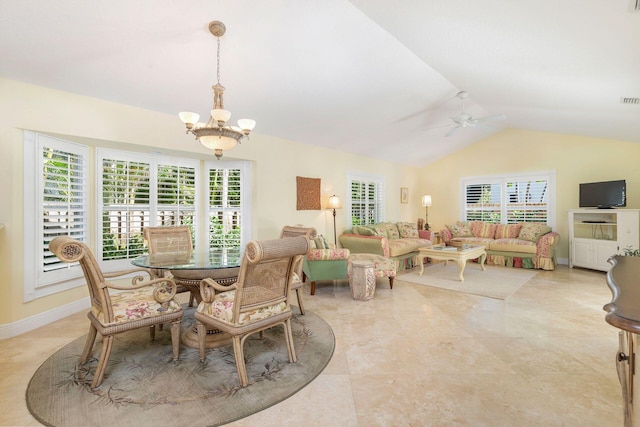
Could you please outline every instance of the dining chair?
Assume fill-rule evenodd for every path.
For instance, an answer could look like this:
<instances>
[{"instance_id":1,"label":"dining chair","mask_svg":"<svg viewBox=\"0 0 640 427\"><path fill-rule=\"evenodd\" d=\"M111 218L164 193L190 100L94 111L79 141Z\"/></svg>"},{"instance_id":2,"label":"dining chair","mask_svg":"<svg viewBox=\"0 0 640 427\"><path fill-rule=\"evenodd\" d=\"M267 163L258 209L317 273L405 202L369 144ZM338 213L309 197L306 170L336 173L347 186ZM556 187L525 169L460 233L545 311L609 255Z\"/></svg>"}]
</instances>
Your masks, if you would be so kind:
<instances>
[{"instance_id":1,"label":"dining chair","mask_svg":"<svg viewBox=\"0 0 640 427\"><path fill-rule=\"evenodd\" d=\"M173 361L177 361L179 357L180 329L183 311L179 302L175 299L176 285L172 279L168 278L145 279L142 275L137 275L131 279L131 285L117 284L106 280L137 272L143 272L149 275L148 270L139 268L113 274L104 274L90 249L82 242L66 236L57 236L49 244L49 249L62 261L68 263L79 263L88 286L91 308L87 315L90 321L90 328L80 360L80 365L86 363L92 353L97 333L102 336L102 347L91 385L92 389L101 386L112 348L114 335L143 327L149 327L151 339L155 339L155 326L171 322L171 334Z\"/></svg>"},{"instance_id":2,"label":"dining chair","mask_svg":"<svg viewBox=\"0 0 640 427\"><path fill-rule=\"evenodd\" d=\"M162 226L160 227L144 227L143 232L144 238L147 243L148 253L152 256L182 257L187 259L191 256L193 249L191 230L190 226ZM188 288L181 285L179 280L176 280L177 288L177 293L190 292ZM194 302L194 296L190 293L188 306L193 308Z\"/></svg>"},{"instance_id":3,"label":"dining chair","mask_svg":"<svg viewBox=\"0 0 640 427\"><path fill-rule=\"evenodd\" d=\"M205 342L208 328L215 328L232 336L233 348L240 385L245 388L249 383L244 358L244 343L248 336L282 324L288 351L289 362L294 363L297 359L292 337L290 299L291 283L295 268L301 257L308 252L310 244L307 237L298 237L248 242L242 258L237 282L230 286L221 286L211 278L203 279L200 285L202 301L195 313L199 344L199 354L201 362L205 362Z\"/></svg>"}]
</instances>

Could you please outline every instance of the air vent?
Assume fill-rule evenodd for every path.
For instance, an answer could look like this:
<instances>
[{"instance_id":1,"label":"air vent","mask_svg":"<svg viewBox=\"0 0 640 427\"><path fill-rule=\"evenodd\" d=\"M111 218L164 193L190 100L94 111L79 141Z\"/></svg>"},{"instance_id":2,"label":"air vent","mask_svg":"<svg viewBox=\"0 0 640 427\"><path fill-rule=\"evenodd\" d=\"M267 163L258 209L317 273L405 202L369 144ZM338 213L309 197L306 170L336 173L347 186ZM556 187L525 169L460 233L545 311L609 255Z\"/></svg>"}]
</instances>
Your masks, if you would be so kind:
<instances>
[{"instance_id":1,"label":"air vent","mask_svg":"<svg viewBox=\"0 0 640 427\"><path fill-rule=\"evenodd\" d=\"M622 97L619 101L623 104L631 104L640 105L640 98L634 97Z\"/></svg>"}]
</instances>

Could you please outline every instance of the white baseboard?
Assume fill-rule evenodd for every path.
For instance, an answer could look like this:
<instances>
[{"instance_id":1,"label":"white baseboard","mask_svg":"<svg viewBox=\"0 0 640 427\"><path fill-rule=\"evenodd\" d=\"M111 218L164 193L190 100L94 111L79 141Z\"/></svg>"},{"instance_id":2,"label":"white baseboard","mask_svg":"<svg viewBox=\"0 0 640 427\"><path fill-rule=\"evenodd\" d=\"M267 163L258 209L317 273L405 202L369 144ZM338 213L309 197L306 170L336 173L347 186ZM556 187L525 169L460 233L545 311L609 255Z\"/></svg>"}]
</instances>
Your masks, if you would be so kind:
<instances>
[{"instance_id":1,"label":"white baseboard","mask_svg":"<svg viewBox=\"0 0 640 427\"><path fill-rule=\"evenodd\" d=\"M7 339L25 333L84 310L88 310L90 307L89 297L87 297L73 302L33 316L8 324L0 325L0 339Z\"/></svg>"}]
</instances>

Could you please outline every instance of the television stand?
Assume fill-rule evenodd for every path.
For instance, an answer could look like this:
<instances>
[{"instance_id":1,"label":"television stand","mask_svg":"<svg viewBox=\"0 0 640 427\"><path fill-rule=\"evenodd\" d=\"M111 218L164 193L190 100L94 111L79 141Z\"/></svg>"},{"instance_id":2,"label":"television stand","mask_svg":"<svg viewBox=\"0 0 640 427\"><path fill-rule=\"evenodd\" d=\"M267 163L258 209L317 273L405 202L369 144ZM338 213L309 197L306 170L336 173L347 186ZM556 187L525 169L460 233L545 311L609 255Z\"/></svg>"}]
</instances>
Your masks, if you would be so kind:
<instances>
[{"instance_id":1,"label":"television stand","mask_svg":"<svg viewBox=\"0 0 640 427\"><path fill-rule=\"evenodd\" d=\"M612 255L619 254L629 247L635 249L640 248L640 209L597 209L576 209L568 211L569 227L569 267L583 267L607 272L611 266L607 261Z\"/></svg>"}]
</instances>

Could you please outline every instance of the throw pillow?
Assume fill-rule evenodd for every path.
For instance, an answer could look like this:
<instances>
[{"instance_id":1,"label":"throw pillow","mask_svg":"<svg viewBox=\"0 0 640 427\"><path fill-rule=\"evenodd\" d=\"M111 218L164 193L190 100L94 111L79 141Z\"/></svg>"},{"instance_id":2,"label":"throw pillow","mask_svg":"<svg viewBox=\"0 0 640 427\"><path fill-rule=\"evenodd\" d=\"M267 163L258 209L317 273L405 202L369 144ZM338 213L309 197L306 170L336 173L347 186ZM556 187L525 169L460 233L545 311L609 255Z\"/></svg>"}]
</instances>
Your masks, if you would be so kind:
<instances>
[{"instance_id":1,"label":"throw pillow","mask_svg":"<svg viewBox=\"0 0 640 427\"><path fill-rule=\"evenodd\" d=\"M498 224L496 228L495 235L495 239L514 239L518 238L522 225L523 224Z\"/></svg>"},{"instance_id":2,"label":"throw pillow","mask_svg":"<svg viewBox=\"0 0 640 427\"><path fill-rule=\"evenodd\" d=\"M454 237L472 237L473 235L469 226L466 222L462 222L458 221L456 224L450 225L446 225L447 229L449 229Z\"/></svg>"},{"instance_id":3,"label":"throw pillow","mask_svg":"<svg viewBox=\"0 0 640 427\"><path fill-rule=\"evenodd\" d=\"M518 238L524 240L536 242L545 234L550 233L552 228L543 223L524 223L520 231Z\"/></svg>"},{"instance_id":4,"label":"throw pillow","mask_svg":"<svg viewBox=\"0 0 640 427\"><path fill-rule=\"evenodd\" d=\"M323 235L318 235L314 240L316 247L316 249L329 249L329 245Z\"/></svg>"},{"instance_id":5,"label":"throw pillow","mask_svg":"<svg viewBox=\"0 0 640 427\"><path fill-rule=\"evenodd\" d=\"M393 223L387 223L386 225L387 231L387 235L390 240L396 239L400 239L400 234L397 225Z\"/></svg>"},{"instance_id":6,"label":"throw pillow","mask_svg":"<svg viewBox=\"0 0 640 427\"><path fill-rule=\"evenodd\" d=\"M417 225L418 224L406 222L398 222L397 227L399 231L400 238L418 238L419 236Z\"/></svg>"},{"instance_id":7,"label":"throw pillow","mask_svg":"<svg viewBox=\"0 0 640 427\"><path fill-rule=\"evenodd\" d=\"M495 235L497 224L481 221L473 221L468 223L474 237L489 238L494 239Z\"/></svg>"},{"instance_id":8,"label":"throw pillow","mask_svg":"<svg viewBox=\"0 0 640 427\"><path fill-rule=\"evenodd\" d=\"M370 236L376 236L377 234L375 230L373 228L365 226L355 226L354 228L354 232L359 235Z\"/></svg>"},{"instance_id":9,"label":"throw pillow","mask_svg":"<svg viewBox=\"0 0 640 427\"><path fill-rule=\"evenodd\" d=\"M378 235L387 237L389 240L394 239L399 239L400 237L396 224L390 223L381 223L374 225L374 229L378 234Z\"/></svg>"}]
</instances>

